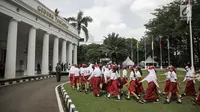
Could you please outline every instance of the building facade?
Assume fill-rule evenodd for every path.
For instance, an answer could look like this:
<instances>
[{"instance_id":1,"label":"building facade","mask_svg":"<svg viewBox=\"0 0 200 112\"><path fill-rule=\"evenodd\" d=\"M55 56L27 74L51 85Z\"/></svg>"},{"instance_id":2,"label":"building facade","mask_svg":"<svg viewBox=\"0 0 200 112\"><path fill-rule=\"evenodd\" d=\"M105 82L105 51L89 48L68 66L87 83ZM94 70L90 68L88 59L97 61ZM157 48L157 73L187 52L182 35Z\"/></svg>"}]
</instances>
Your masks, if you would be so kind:
<instances>
[{"instance_id":1,"label":"building facade","mask_svg":"<svg viewBox=\"0 0 200 112\"><path fill-rule=\"evenodd\" d=\"M49 70L49 65L52 64L53 71L55 71L56 64L59 62L69 65L77 63L77 48L79 37L77 29L72 26L61 17L41 3L39 0L0 0L0 61L5 64L5 69L4 78L15 78L20 73L24 75L31 76L35 75L35 73L38 64L41 65L41 74L48 74Z\"/></svg>"}]
</instances>

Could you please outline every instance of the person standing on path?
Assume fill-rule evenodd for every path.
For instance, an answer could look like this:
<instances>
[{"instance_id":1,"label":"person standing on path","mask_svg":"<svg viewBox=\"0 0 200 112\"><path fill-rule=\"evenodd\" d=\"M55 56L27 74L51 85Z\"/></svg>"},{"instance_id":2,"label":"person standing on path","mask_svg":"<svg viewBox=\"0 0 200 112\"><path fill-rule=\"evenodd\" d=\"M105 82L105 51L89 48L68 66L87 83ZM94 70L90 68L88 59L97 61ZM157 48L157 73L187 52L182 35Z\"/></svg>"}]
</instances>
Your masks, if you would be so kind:
<instances>
[{"instance_id":1,"label":"person standing on path","mask_svg":"<svg viewBox=\"0 0 200 112\"><path fill-rule=\"evenodd\" d=\"M56 78L57 82L60 82L61 78L61 66L58 62L57 64L56 69Z\"/></svg>"}]
</instances>

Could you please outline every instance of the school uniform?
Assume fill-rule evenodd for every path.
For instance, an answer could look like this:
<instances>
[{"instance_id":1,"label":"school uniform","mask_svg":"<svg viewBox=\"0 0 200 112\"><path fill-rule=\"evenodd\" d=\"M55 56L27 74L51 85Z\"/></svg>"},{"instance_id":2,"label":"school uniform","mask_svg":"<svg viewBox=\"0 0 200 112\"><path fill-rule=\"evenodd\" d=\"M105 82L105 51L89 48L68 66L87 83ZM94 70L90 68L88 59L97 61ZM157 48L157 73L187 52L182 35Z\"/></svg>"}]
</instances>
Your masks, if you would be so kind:
<instances>
[{"instance_id":1,"label":"school uniform","mask_svg":"<svg viewBox=\"0 0 200 112\"><path fill-rule=\"evenodd\" d=\"M75 69L74 67L74 72L75 70L74 75L74 84L76 84L80 83L80 69L76 67Z\"/></svg>"},{"instance_id":2,"label":"school uniform","mask_svg":"<svg viewBox=\"0 0 200 112\"><path fill-rule=\"evenodd\" d=\"M138 91L137 84L136 76L132 70L130 73L130 84L128 89L130 92L131 94L133 92L138 95Z\"/></svg>"},{"instance_id":3,"label":"school uniform","mask_svg":"<svg viewBox=\"0 0 200 112\"><path fill-rule=\"evenodd\" d=\"M118 86L119 88L118 83L118 74L116 73L111 73L110 79L111 81L110 94L113 95L119 95L120 94L118 88L119 90Z\"/></svg>"},{"instance_id":4,"label":"school uniform","mask_svg":"<svg viewBox=\"0 0 200 112\"><path fill-rule=\"evenodd\" d=\"M185 95L195 95L196 93L195 89L194 80L190 77L192 77L192 70L188 69L187 68L187 72L185 77L183 81L187 81L184 92Z\"/></svg>"},{"instance_id":5,"label":"school uniform","mask_svg":"<svg viewBox=\"0 0 200 112\"><path fill-rule=\"evenodd\" d=\"M142 79L141 73L138 71L136 71L136 75L137 81L138 91L139 93L144 92L144 89L142 83L139 83Z\"/></svg>"},{"instance_id":6,"label":"school uniform","mask_svg":"<svg viewBox=\"0 0 200 112\"><path fill-rule=\"evenodd\" d=\"M108 68L105 68L104 75L104 84L103 82L102 90L106 90L108 93L110 90L110 84L111 86L109 79L110 81L110 72Z\"/></svg>"},{"instance_id":7,"label":"school uniform","mask_svg":"<svg viewBox=\"0 0 200 112\"><path fill-rule=\"evenodd\" d=\"M101 75L102 74L100 68L98 67L96 67L92 74L89 78L88 80L90 80L93 76L93 85L92 83L93 87L93 94L95 95L99 95L100 91L100 87Z\"/></svg>"},{"instance_id":8,"label":"school uniform","mask_svg":"<svg viewBox=\"0 0 200 112\"><path fill-rule=\"evenodd\" d=\"M177 74L173 71L169 73L170 84L169 88L169 92L175 93L180 92L178 90L177 81L176 83L177 78Z\"/></svg>"},{"instance_id":9,"label":"school uniform","mask_svg":"<svg viewBox=\"0 0 200 112\"><path fill-rule=\"evenodd\" d=\"M127 74L127 70L125 68L122 73L122 84L125 85L127 83L128 79Z\"/></svg>"},{"instance_id":10,"label":"school uniform","mask_svg":"<svg viewBox=\"0 0 200 112\"><path fill-rule=\"evenodd\" d=\"M153 100L157 100L158 99L157 88L158 87L159 87L158 83L157 82L157 78L155 72L155 70L151 69L153 70L149 70L148 69L149 73L146 78L145 78L141 81L139 82L147 81L148 83L148 87L147 87L144 99L146 101Z\"/></svg>"},{"instance_id":11,"label":"school uniform","mask_svg":"<svg viewBox=\"0 0 200 112\"><path fill-rule=\"evenodd\" d=\"M167 72L166 74L165 72L166 78L164 90L164 92L168 93L169 92L170 82L170 73L172 72Z\"/></svg>"},{"instance_id":12,"label":"school uniform","mask_svg":"<svg viewBox=\"0 0 200 112\"><path fill-rule=\"evenodd\" d=\"M74 84L74 80L75 68L76 67L72 66L69 71L70 84L72 87Z\"/></svg>"}]
</instances>

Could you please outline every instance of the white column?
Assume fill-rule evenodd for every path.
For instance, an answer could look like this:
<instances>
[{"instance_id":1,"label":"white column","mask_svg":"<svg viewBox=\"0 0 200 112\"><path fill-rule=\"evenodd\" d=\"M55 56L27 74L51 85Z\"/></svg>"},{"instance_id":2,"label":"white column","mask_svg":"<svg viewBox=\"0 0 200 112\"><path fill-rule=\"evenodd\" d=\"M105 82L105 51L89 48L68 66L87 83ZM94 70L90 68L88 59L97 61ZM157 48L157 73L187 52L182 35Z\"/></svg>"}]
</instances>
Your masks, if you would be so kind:
<instances>
[{"instance_id":1,"label":"white column","mask_svg":"<svg viewBox=\"0 0 200 112\"><path fill-rule=\"evenodd\" d=\"M75 43L74 48L74 64L77 64L77 45Z\"/></svg>"},{"instance_id":2,"label":"white column","mask_svg":"<svg viewBox=\"0 0 200 112\"><path fill-rule=\"evenodd\" d=\"M64 65L66 62L66 40L63 40L62 45L62 60L61 60Z\"/></svg>"},{"instance_id":3,"label":"white column","mask_svg":"<svg viewBox=\"0 0 200 112\"><path fill-rule=\"evenodd\" d=\"M32 27L29 32L29 37L28 46L28 50L27 65L27 75L30 76L34 76L35 74L35 55L36 41L36 28Z\"/></svg>"},{"instance_id":4,"label":"white column","mask_svg":"<svg viewBox=\"0 0 200 112\"><path fill-rule=\"evenodd\" d=\"M47 33L44 34L43 44L43 48L42 61L42 74L48 74L48 70L49 60L49 34Z\"/></svg>"},{"instance_id":5,"label":"white column","mask_svg":"<svg viewBox=\"0 0 200 112\"><path fill-rule=\"evenodd\" d=\"M13 19L11 19L9 23L8 30L7 46L6 60L5 69L5 78L15 78L16 70L16 59L17 43L17 33L18 25L18 21L17 21Z\"/></svg>"},{"instance_id":6,"label":"white column","mask_svg":"<svg viewBox=\"0 0 200 112\"><path fill-rule=\"evenodd\" d=\"M69 63L71 67L72 64L72 49L73 47L71 42L69 42L68 45L68 65Z\"/></svg>"},{"instance_id":7,"label":"white column","mask_svg":"<svg viewBox=\"0 0 200 112\"><path fill-rule=\"evenodd\" d=\"M58 43L59 45L58 37L55 37L54 42L53 55L53 71L55 71L56 66L58 62L58 50L59 46Z\"/></svg>"}]
</instances>

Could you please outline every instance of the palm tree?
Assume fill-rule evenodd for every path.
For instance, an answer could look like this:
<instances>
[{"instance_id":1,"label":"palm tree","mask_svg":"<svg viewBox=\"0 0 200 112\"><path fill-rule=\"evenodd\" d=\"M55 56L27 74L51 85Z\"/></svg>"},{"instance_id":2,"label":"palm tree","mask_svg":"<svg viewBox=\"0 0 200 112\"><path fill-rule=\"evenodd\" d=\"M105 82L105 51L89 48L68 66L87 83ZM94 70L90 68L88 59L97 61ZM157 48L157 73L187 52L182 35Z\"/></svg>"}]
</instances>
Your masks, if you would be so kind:
<instances>
[{"instance_id":1,"label":"palm tree","mask_svg":"<svg viewBox=\"0 0 200 112\"><path fill-rule=\"evenodd\" d=\"M113 33L109 34L108 33L107 37L103 37L105 38L103 45L104 49L104 53L112 59L112 61L118 63L119 58L121 58L118 56L122 55L126 55L128 51L127 51L125 43L125 39L124 39L120 37L119 38L119 34Z\"/></svg>"},{"instance_id":2,"label":"palm tree","mask_svg":"<svg viewBox=\"0 0 200 112\"><path fill-rule=\"evenodd\" d=\"M77 17L72 17L66 18L64 19L70 23L70 24L76 28L77 28L79 36L80 35L82 29L84 31L86 39L87 42L89 38L89 33L87 27L88 27L88 23L93 21L93 19L89 16L82 16L85 14L81 11L79 11Z\"/></svg>"}]
</instances>

